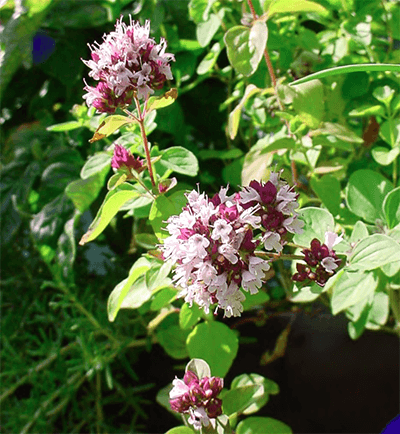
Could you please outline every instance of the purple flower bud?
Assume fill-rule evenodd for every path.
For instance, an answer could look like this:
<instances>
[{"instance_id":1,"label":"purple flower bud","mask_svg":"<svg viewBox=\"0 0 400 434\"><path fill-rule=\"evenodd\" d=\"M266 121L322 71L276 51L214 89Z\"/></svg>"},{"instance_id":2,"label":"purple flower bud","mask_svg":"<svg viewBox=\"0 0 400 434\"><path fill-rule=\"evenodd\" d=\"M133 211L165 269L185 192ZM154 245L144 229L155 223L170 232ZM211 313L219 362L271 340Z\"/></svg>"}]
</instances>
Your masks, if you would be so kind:
<instances>
[{"instance_id":1,"label":"purple flower bud","mask_svg":"<svg viewBox=\"0 0 400 434\"><path fill-rule=\"evenodd\" d=\"M130 151L126 149L122 146L116 144L114 150L114 154L111 162L111 166L116 169L126 168L128 169L132 169L139 173L143 170L143 163L138 156L136 160Z\"/></svg>"},{"instance_id":2,"label":"purple flower bud","mask_svg":"<svg viewBox=\"0 0 400 434\"><path fill-rule=\"evenodd\" d=\"M262 204L266 205L270 204L275 200L277 192L277 189L273 183L269 181L265 184L261 183L257 181L251 181L250 183L250 187L254 188L259 194L262 202Z\"/></svg>"},{"instance_id":3,"label":"purple flower bud","mask_svg":"<svg viewBox=\"0 0 400 434\"><path fill-rule=\"evenodd\" d=\"M198 384L199 380L197 376L194 372L188 370L185 374L184 377L184 381L186 385L190 386L190 384L194 382L194 383Z\"/></svg>"},{"instance_id":4,"label":"purple flower bud","mask_svg":"<svg viewBox=\"0 0 400 434\"><path fill-rule=\"evenodd\" d=\"M214 398L206 407L206 409L207 413L210 418L215 418L221 415L222 413L222 400L218 398Z\"/></svg>"}]
</instances>

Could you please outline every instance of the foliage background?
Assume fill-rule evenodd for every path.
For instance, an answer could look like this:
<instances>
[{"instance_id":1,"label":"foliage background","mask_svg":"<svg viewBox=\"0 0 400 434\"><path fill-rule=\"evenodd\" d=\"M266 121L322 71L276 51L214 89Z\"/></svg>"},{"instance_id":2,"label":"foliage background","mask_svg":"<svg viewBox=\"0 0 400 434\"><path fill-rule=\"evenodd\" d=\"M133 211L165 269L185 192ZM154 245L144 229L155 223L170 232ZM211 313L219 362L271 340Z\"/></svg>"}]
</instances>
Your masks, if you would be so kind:
<instances>
[{"instance_id":1,"label":"foliage background","mask_svg":"<svg viewBox=\"0 0 400 434\"><path fill-rule=\"evenodd\" d=\"M121 14L132 14L135 19L150 19L154 38L165 37L176 60L172 67L179 98L171 107L158 111L150 140L162 150L176 144L187 148L197 156L200 167L198 179L179 174L179 182L191 188L197 180L210 195L227 183L238 186L243 178L278 162L283 164L287 180L292 176L288 152L259 154L253 146L262 138L279 131L281 123L269 94L242 101L243 110L236 135L232 134L229 116L242 98L248 84L270 89L271 83L264 63L249 77L238 77L230 67L222 38L226 28L239 23L246 11L244 2L220 1L214 7L226 7L224 22L207 41L210 26L198 31L202 21L195 12L196 1L190 1L70 0L25 0L23 14L14 14L20 2L5 1L1 9L1 47L4 53L1 75L1 126L2 148L1 217L2 255L2 431L7 432L146 432L154 429L154 414L163 411L163 430L175 425L175 419L160 407L154 411L156 391L172 380L174 369L184 364L167 356L148 329L148 323L155 315L154 310L121 311L115 323L107 322L106 304L111 289L126 276L127 271L152 240L145 212L126 218L120 214L96 241L82 247L76 244L91 222L106 193L105 180L110 173L108 159L79 199L71 200L71 183L79 181L81 169L89 157L109 147L113 140L88 143L100 119L82 107L83 83L87 71L80 58L89 59L88 43L101 40L103 34L110 31ZM291 81L328 67L356 63L400 63L399 5L390 1L319 0L329 12L325 17L312 13L278 16L269 22L269 47L272 61L279 76ZM302 205L322 204L330 210L338 204L325 199L327 187L317 185L321 174L330 171L339 182L339 191L346 185L351 174L359 169L372 169L398 184L391 164L381 164L371 150L374 144L389 151L390 147L383 132L379 137L376 124L382 122L373 89L387 85L394 90L398 102L400 84L395 74L355 73L340 78L332 92L322 98L323 104L312 113L317 119L343 124L359 139L323 150L312 165L304 163L304 155L295 155L299 179L305 186L301 193ZM268 289L272 309L284 314L292 310L280 280L275 277ZM339 219L355 224L359 217L344 210ZM364 115L359 114L365 103L376 108ZM400 135L398 127L393 150L399 147ZM47 128L68 121L62 128ZM264 2L253 2L260 11ZM354 117L348 117L352 110L359 110Z\"/></svg>"}]
</instances>

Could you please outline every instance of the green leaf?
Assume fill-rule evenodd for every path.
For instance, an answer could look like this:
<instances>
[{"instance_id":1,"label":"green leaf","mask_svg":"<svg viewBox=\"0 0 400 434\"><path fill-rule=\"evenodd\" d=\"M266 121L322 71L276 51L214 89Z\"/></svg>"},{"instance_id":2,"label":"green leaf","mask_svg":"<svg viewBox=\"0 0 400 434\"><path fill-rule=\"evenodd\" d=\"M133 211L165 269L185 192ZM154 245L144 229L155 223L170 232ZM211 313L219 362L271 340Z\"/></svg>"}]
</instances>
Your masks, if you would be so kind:
<instances>
[{"instance_id":1,"label":"green leaf","mask_svg":"<svg viewBox=\"0 0 400 434\"><path fill-rule=\"evenodd\" d=\"M236 429L236 434L292 434L292 431L289 426L288 426L282 422L272 418L266 417L249 417L239 423Z\"/></svg>"},{"instance_id":2,"label":"green leaf","mask_svg":"<svg viewBox=\"0 0 400 434\"><path fill-rule=\"evenodd\" d=\"M196 32L196 36L199 43L201 47L206 47L211 41L219 29L225 13L225 9L220 9L217 14L214 13L210 14L208 20L202 22L197 25Z\"/></svg>"},{"instance_id":3,"label":"green leaf","mask_svg":"<svg viewBox=\"0 0 400 434\"><path fill-rule=\"evenodd\" d=\"M383 292L378 292L374 294L373 303L368 315L366 327L370 329L379 329L381 325L385 325L388 319L389 313L389 295Z\"/></svg>"},{"instance_id":4,"label":"green leaf","mask_svg":"<svg viewBox=\"0 0 400 434\"><path fill-rule=\"evenodd\" d=\"M381 126L379 130L379 134L381 138L393 148L400 145L400 119L395 120L391 119L384 122Z\"/></svg>"},{"instance_id":5,"label":"green leaf","mask_svg":"<svg viewBox=\"0 0 400 434\"><path fill-rule=\"evenodd\" d=\"M349 243L356 243L362 239L363 239L369 236L368 230L365 224L361 221L357 221L355 225L354 226L351 236L349 240Z\"/></svg>"},{"instance_id":6,"label":"green leaf","mask_svg":"<svg viewBox=\"0 0 400 434\"><path fill-rule=\"evenodd\" d=\"M325 232L334 230L334 220L332 215L327 211L321 208L310 207L299 210L299 218L305 222L303 234L295 234L293 241L297 244L303 246L308 246L315 237L323 243L325 239Z\"/></svg>"},{"instance_id":7,"label":"green leaf","mask_svg":"<svg viewBox=\"0 0 400 434\"><path fill-rule=\"evenodd\" d=\"M238 349L238 339L235 333L227 326L219 322L214 321L210 322L198 324L190 334L187 340L187 346L189 354L191 358L202 358L210 365L213 375L223 377L226 375L236 356Z\"/></svg>"},{"instance_id":8,"label":"green leaf","mask_svg":"<svg viewBox=\"0 0 400 434\"><path fill-rule=\"evenodd\" d=\"M386 276L391 277L395 276L400 270L400 261L395 261L384 265L381 269ZM388 234L390 237L400 245L400 229L392 229Z\"/></svg>"},{"instance_id":9,"label":"green leaf","mask_svg":"<svg viewBox=\"0 0 400 434\"><path fill-rule=\"evenodd\" d=\"M161 287L169 286L171 284L171 280L168 277L173 265L173 261L161 261L154 259L151 269L146 275L146 281L149 291L155 291Z\"/></svg>"},{"instance_id":10,"label":"green leaf","mask_svg":"<svg viewBox=\"0 0 400 434\"><path fill-rule=\"evenodd\" d=\"M166 328L158 328L156 334L158 340L160 344L164 349L169 356L175 359L183 359L188 357L186 346L186 340L189 332L181 329L178 325L171 325Z\"/></svg>"},{"instance_id":11,"label":"green leaf","mask_svg":"<svg viewBox=\"0 0 400 434\"><path fill-rule=\"evenodd\" d=\"M312 178L310 183L312 188L317 195L321 200L328 210L335 216L340 212L341 197L340 194L341 192L340 183L337 178L331 175L327 174L319 179L315 178Z\"/></svg>"},{"instance_id":12,"label":"green leaf","mask_svg":"<svg viewBox=\"0 0 400 434\"><path fill-rule=\"evenodd\" d=\"M315 79L319 79L341 74L345 74L353 72L359 72L366 71L364 72L379 71L389 71L400 72L400 65L392 64L356 64L350 65L342 66L331 68L314 73L295 81L289 84L291 86L295 86Z\"/></svg>"},{"instance_id":13,"label":"green leaf","mask_svg":"<svg viewBox=\"0 0 400 434\"><path fill-rule=\"evenodd\" d=\"M245 385L238 388L235 388L227 392L223 396L223 411L228 417L236 413L243 413L244 410L254 404L254 396L262 390L262 386L256 384L251 385Z\"/></svg>"},{"instance_id":14,"label":"green leaf","mask_svg":"<svg viewBox=\"0 0 400 434\"><path fill-rule=\"evenodd\" d=\"M231 386L231 390L235 389L240 391L242 387L252 385L258 385L259 389L255 391L252 397L252 403L247 407L243 410L241 410L242 413L247 415L253 413L257 411L261 408L268 402L270 394L274 395L279 393L279 386L275 382L264 377L258 374L243 374L235 378L232 382ZM225 408L225 399L224 402L224 410Z\"/></svg>"},{"instance_id":15,"label":"green leaf","mask_svg":"<svg viewBox=\"0 0 400 434\"><path fill-rule=\"evenodd\" d=\"M294 303L306 303L311 302L315 300L319 297L320 293L317 292L317 288L320 288L317 284L313 283L312 286L305 286L300 288L295 284L294 284L292 292L292 294L289 298L290 301Z\"/></svg>"},{"instance_id":16,"label":"green leaf","mask_svg":"<svg viewBox=\"0 0 400 434\"><path fill-rule=\"evenodd\" d=\"M196 70L197 74L199 75L203 75L211 71L212 69L216 63L219 55L222 50L223 46L222 46L221 42L216 42L211 48L210 50L202 60L198 66Z\"/></svg>"},{"instance_id":17,"label":"green leaf","mask_svg":"<svg viewBox=\"0 0 400 434\"><path fill-rule=\"evenodd\" d=\"M158 291L155 295L153 300L152 301L150 306L150 310L155 311L157 311L168 305L175 299L176 299L177 294L177 290L174 288L167 287Z\"/></svg>"},{"instance_id":18,"label":"green leaf","mask_svg":"<svg viewBox=\"0 0 400 434\"><path fill-rule=\"evenodd\" d=\"M262 155L263 154L283 149L295 149L296 143L294 139L290 137L272 138L271 140L270 136L265 136L256 142L255 146L260 147Z\"/></svg>"},{"instance_id":19,"label":"green leaf","mask_svg":"<svg viewBox=\"0 0 400 434\"><path fill-rule=\"evenodd\" d=\"M312 1L306 0L298 0L290 2L286 0L277 0L274 2L272 2L267 11L269 17L275 14L280 13L289 13L289 14L305 12L313 12L323 14L325 15L329 12L321 5Z\"/></svg>"},{"instance_id":20,"label":"green leaf","mask_svg":"<svg viewBox=\"0 0 400 434\"><path fill-rule=\"evenodd\" d=\"M107 189L109 190L113 190L123 183L127 180L127 176L126 173L121 173L121 171L118 171L118 172L111 176L108 181L107 184Z\"/></svg>"},{"instance_id":21,"label":"green leaf","mask_svg":"<svg viewBox=\"0 0 400 434\"><path fill-rule=\"evenodd\" d=\"M76 208L82 213L87 210L99 194L104 184L105 178L109 170L109 167L105 166L101 172L98 172L90 177L85 179L80 179L72 182L66 187L65 192L68 197L72 200Z\"/></svg>"},{"instance_id":22,"label":"green leaf","mask_svg":"<svg viewBox=\"0 0 400 434\"><path fill-rule=\"evenodd\" d=\"M165 434L193 434L193 430L188 427L184 426L177 426L179 427L175 427L167 431Z\"/></svg>"},{"instance_id":23,"label":"green leaf","mask_svg":"<svg viewBox=\"0 0 400 434\"><path fill-rule=\"evenodd\" d=\"M236 26L229 29L225 34L224 39L227 50L228 59L237 72L246 76L252 75L257 69L258 65L261 60L267 42L268 32L266 24L260 21L256 21L251 29L244 26Z\"/></svg>"},{"instance_id":24,"label":"green leaf","mask_svg":"<svg viewBox=\"0 0 400 434\"><path fill-rule=\"evenodd\" d=\"M178 96L178 93L176 88L172 88L163 95L158 97L150 97L147 103L147 108L146 113L148 114L153 110L155 110L163 108L168 106L174 103Z\"/></svg>"},{"instance_id":25,"label":"green leaf","mask_svg":"<svg viewBox=\"0 0 400 434\"><path fill-rule=\"evenodd\" d=\"M372 270L389 263L397 261L400 256L400 244L395 241L387 235L379 234L374 234L361 240L355 247L350 258L350 265L354 268L361 270Z\"/></svg>"},{"instance_id":26,"label":"green leaf","mask_svg":"<svg viewBox=\"0 0 400 434\"><path fill-rule=\"evenodd\" d=\"M14 74L23 63L27 66L31 66L32 62L32 38L40 27L42 22L46 17L49 12L51 6L52 0L43 0L39 2L30 0L23 3L24 13L14 15L6 22L2 21L1 48L1 52L2 58L0 72L0 99L3 94L8 84L11 80Z\"/></svg>"},{"instance_id":27,"label":"green leaf","mask_svg":"<svg viewBox=\"0 0 400 434\"><path fill-rule=\"evenodd\" d=\"M47 204L34 216L30 222L30 229L34 240L37 245L55 246L61 233L63 230L65 222L74 210L72 202L65 194L61 194Z\"/></svg>"},{"instance_id":28,"label":"green leaf","mask_svg":"<svg viewBox=\"0 0 400 434\"><path fill-rule=\"evenodd\" d=\"M390 103L395 93L395 90L390 88L390 87L386 85L384 86L375 88L373 92L372 93L373 95L376 99L384 104L388 107L390 106Z\"/></svg>"},{"instance_id":29,"label":"green leaf","mask_svg":"<svg viewBox=\"0 0 400 434\"><path fill-rule=\"evenodd\" d=\"M108 192L95 218L89 227L88 231L83 235L80 241L80 245L83 245L92 240L102 233L112 219L118 212L121 207L128 201L140 195L131 184L124 183L117 189Z\"/></svg>"},{"instance_id":30,"label":"green leaf","mask_svg":"<svg viewBox=\"0 0 400 434\"><path fill-rule=\"evenodd\" d=\"M364 105L360 107L353 110L349 112L349 116L354 117L362 117L379 116L383 116L385 113L384 109L382 105Z\"/></svg>"},{"instance_id":31,"label":"green leaf","mask_svg":"<svg viewBox=\"0 0 400 434\"><path fill-rule=\"evenodd\" d=\"M123 126L129 124L136 122L127 116L117 115L112 115L107 117L106 117L100 125L96 130L94 136L88 141L91 143L102 139L110 135Z\"/></svg>"},{"instance_id":32,"label":"green leaf","mask_svg":"<svg viewBox=\"0 0 400 434\"><path fill-rule=\"evenodd\" d=\"M254 145L246 155L244 161L241 175L242 185L248 185L253 180L265 181L266 182L269 180L271 164L274 156L272 152L268 153L263 152L263 149L256 145Z\"/></svg>"},{"instance_id":33,"label":"green leaf","mask_svg":"<svg viewBox=\"0 0 400 434\"><path fill-rule=\"evenodd\" d=\"M149 220L154 232L158 239L162 239L167 237L169 233L165 230L166 224L166 220L173 215L177 215L181 213L184 206L186 205L187 201L186 197L184 195L184 191L180 190L175 192L169 196L165 195L158 196L152 205L149 216Z\"/></svg>"},{"instance_id":34,"label":"green leaf","mask_svg":"<svg viewBox=\"0 0 400 434\"><path fill-rule=\"evenodd\" d=\"M162 157L160 161L160 164L175 172L190 176L196 176L198 172L198 162L196 156L190 151L182 147L177 146L171 147L161 152Z\"/></svg>"},{"instance_id":35,"label":"green leaf","mask_svg":"<svg viewBox=\"0 0 400 434\"><path fill-rule=\"evenodd\" d=\"M190 18L197 24L207 20L212 6L217 0L191 0L188 6Z\"/></svg>"},{"instance_id":36,"label":"green leaf","mask_svg":"<svg viewBox=\"0 0 400 434\"><path fill-rule=\"evenodd\" d=\"M316 80L295 86L296 94L293 100L293 107L302 121L315 130L319 126L323 119L325 110L323 86L319 80Z\"/></svg>"},{"instance_id":37,"label":"green leaf","mask_svg":"<svg viewBox=\"0 0 400 434\"><path fill-rule=\"evenodd\" d=\"M353 271L342 269L332 278L327 282L327 291L331 293L331 304L332 312L334 315L358 303L373 294L378 285L379 280L373 272L367 273L363 271Z\"/></svg>"},{"instance_id":38,"label":"green leaf","mask_svg":"<svg viewBox=\"0 0 400 434\"><path fill-rule=\"evenodd\" d=\"M318 136L319 135L324 135L333 136L345 142L363 144L363 139L356 135L353 131L346 127L342 125L336 123L324 122L319 128L311 132L310 133L310 137ZM332 146L336 146L333 143Z\"/></svg>"},{"instance_id":39,"label":"green leaf","mask_svg":"<svg viewBox=\"0 0 400 434\"><path fill-rule=\"evenodd\" d=\"M193 327L200 320L201 316L201 312L197 304L193 303L192 307L191 305L190 307L188 303L184 303L181 308L179 315L179 324L182 329L189 329Z\"/></svg>"},{"instance_id":40,"label":"green leaf","mask_svg":"<svg viewBox=\"0 0 400 434\"><path fill-rule=\"evenodd\" d=\"M246 88L244 95L240 102L229 115L228 122L228 132L232 141L236 137L238 129L242 109L247 100L252 96L261 91L257 87L250 83Z\"/></svg>"},{"instance_id":41,"label":"green leaf","mask_svg":"<svg viewBox=\"0 0 400 434\"><path fill-rule=\"evenodd\" d=\"M243 303L243 311L250 310L252 307L262 305L269 301L270 299L269 295L265 292L264 291L260 291L250 296L247 296Z\"/></svg>"},{"instance_id":42,"label":"green leaf","mask_svg":"<svg viewBox=\"0 0 400 434\"><path fill-rule=\"evenodd\" d=\"M86 179L97 173L101 172L106 166L111 167L111 157L108 153L104 152L100 152L90 157L86 162L82 168L80 175L82 179Z\"/></svg>"},{"instance_id":43,"label":"green leaf","mask_svg":"<svg viewBox=\"0 0 400 434\"><path fill-rule=\"evenodd\" d=\"M346 201L350 211L370 223L374 223L379 219L383 219L384 215L382 209L382 205L385 197L393 188L390 182L384 177L378 173L371 170L363 169L355 172L350 176L345 192L346 196Z\"/></svg>"},{"instance_id":44,"label":"green leaf","mask_svg":"<svg viewBox=\"0 0 400 434\"><path fill-rule=\"evenodd\" d=\"M150 267L149 261L145 258L141 256L134 264L130 269L129 276L118 284L113 290L110 295L108 299L107 306L108 317L109 321L113 322L116 317L118 312L122 306L125 299L135 283L139 278L139 277L143 276ZM139 297L143 297L144 291L137 291ZM142 303L138 300L138 308ZM149 291L148 299L152 295ZM140 289L139 285L136 287Z\"/></svg>"},{"instance_id":45,"label":"green leaf","mask_svg":"<svg viewBox=\"0 0 400 434\"><path fill-rule=\"evenodd\" d=\"M351 339L355 340L359 338L362 334L364 332L367 321L368 315L372 304L368 303L369 299L365 299L357 304L362 305L362 309L359 314L357 319L352 319L352 321L348 323L348 332ZM359 307L356 304L347 310L346 314L354 308Z\"/></svg>"},{"instance_id":46,"label":"green leaf","mask_svg":"<svg viewBox=\"0 0 400 434\"><path fill-rule=\"evenodd\" d=\"M62 123L53 125L46 128L47 131L58 132L60 132L74 130L83 126L81 122L75 121L70 121Z\"/></svg>"},{"instance_id":47,"label":"green leaf","mask_svg":"<svg viewBox=\"0 0 400 434\"><path fill-rule=\"evenodd\" d=\"M388 193L385 198L383 204L383 209L389 229L393 228L400 223L400 187L398 187Z\"/></svg>"},{"instance_id":48,"label":"green leaf","mask_svg":"<svg viewBox=\"0 0 400 434\"><path fill-rule=\"evenodd\" d=\"M390 164L397 158L400 153L400 148L397 147L391 150L387 148L379 146L373 148L371 152L373 157L376 162L384 166L386 166Z\"/></svg>"},{"instance_id":49,"label":"green leaf","mask_svg":"<svg viewBox=\"0 0 400 434\"><path fill-rule=\"evenodd\" d=\"M196 358L194 358L188 362L185 369L185 373L189 371L190 371L196 374L199 379L206 377L211 377L211 371L210 367L206 361L202 359ZM216 376L215 372L213 375Z\"/></svg>"},{"instance_id":50,"label":"green leaf","mask_svg":"<svg viewBox=\"0 0 400 434\"><path fill-rule=\"evenodd\" d=\"M74 278L73 265L75 260L76 252L75 227L81 216L80 212L76 210L73 216L65 223L63 231L60 236L57 243L56 258L56 262L53 270L56 269L59 274L59 278L63 279L71 284L74 284Z\"/></svg>"},{"instance_id":51,"label":"green leaf","mask_svg":"<svg viewBox=\"0 0 400 434\"><path fill-rule=\"evenodd\" d=\"M354 72L351 74L346 75L341 88L342 97L348 100L353 100L359 98L367 93L369 88L370 82L370 77L368 73L364 72Z\"/></svg>"}]
</instances>

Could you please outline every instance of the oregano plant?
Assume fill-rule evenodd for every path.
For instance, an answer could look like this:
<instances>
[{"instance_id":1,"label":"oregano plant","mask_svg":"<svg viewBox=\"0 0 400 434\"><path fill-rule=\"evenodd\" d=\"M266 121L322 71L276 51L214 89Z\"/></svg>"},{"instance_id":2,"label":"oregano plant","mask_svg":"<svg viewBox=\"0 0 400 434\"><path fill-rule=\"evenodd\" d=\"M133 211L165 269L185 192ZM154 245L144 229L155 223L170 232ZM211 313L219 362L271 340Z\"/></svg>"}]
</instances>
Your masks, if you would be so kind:
<instances>
[{"instance_id":1,"label":"oregano plant","mask_svg":"<svg viewBox=\"0 0 400 434\"><path fill-rule=\"evenodd\" d=\"M322 300L334 315L345 311L350 338L358 339L365 329L384 330L399 335L400 241L400 188L398 184L398 159L400 144L398 83L391 77L400 70L398 65L370 61L325 68L323 59L313 59L321 43L306 32L304 56L314 60L319 70L311 75L302 69L314 62L294 61L285 69L284 50L276 54L281 24L289 32L296 33L295 14L306 13L327 21L328 10L319 3L307 0L288 2L283 0L230 2L191 0L188 13L195 24L199 45L210 49L196 70L199 77L213 70L232 92L222 105L227 111L227 149L218 152L218 159L232 159L230 171L239 170L239 176L225 175L228 182L212 191L188 184L187 177L199 177L199 161L195 153L181 145L161 149L149 140L158 111L173 105L179 98L179 90L172 85L175 55L168 52L165 38L158 44L150 35L150 21L142 25L130 17L127 25L121 16L112 31L91 47L91 60L84 60L96 85L85 84L88 124L99 115L91 143L104 139L113 139L105 149L89 158L81 172L82 179L88 179L110 165L114 173L107 181L108 193L79 244L83 245L99 237L119 211L148 220L153 232L144 234L140 244L147 249L110 293L107 307L109 320L114 322L121 308L155 313L147 330L173 359L190 359L182 379L175 379L159 393L158 402L182 416L183 425L167 433L290 433L291 429L283 422L264 417L246 417L266 405L268 395L280 392L277 384L255 373L242 373L227 390L224 380L238 352L239 339L228 323L253 306L268 303L268 285L272 277L279 280L286 299L296 304ZM349 124L369 116L379 117L381 145L372 147L371 155L379 167L392 167L391 178L386 172L358 167L350 172L350 164L368 141ZM352 74L371 74L386 78L373 89L368 102L347 109L342 95ZM344 28L352 36L359 58L367 49L367 42L351 26L351 19ZM228 63L225 71L218 68L216 61L225 46ZM333 107L336 103L348 112L349 122ZM80 186L69 190L72 200L77 200ZM249 144L245 152L236 142L240 139ZM335 51L338 60L346 57Z\"/></svg>"}]
</instances>

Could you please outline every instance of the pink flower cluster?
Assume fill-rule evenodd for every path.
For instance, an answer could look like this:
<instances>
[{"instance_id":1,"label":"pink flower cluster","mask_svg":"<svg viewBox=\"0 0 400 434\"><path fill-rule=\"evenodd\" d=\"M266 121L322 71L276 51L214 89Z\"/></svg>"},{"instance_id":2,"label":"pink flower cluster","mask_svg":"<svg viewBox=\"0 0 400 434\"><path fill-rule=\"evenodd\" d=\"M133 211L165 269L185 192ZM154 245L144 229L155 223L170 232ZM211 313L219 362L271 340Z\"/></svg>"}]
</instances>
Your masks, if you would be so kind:
<instances>
[{"instance_id":1,"label":"pink flower cluster","mask_svg":"<svg viewBox=\"0 0 400 434\"><path fill-rule=\"evenodd\" d=\"M287 184L279 179L279 174L271 174L271 180L266 184L254 181L239 193L227 196L227 188L222 188L211 200L204 194L193 191L186 195L188 203L180 215L169 217L167 228L171 236L166 238L162 247L164 259L170 259L177 264L173 280L176 285L182 288L180 295L191 305L194 301L208 313L211 304L217 304L217 308L223 309L226 317L239 316L243 310L242 302L246 299L240 288L254 295L265 281L265 273L270 267L269 262L256 255L256 249L262 241L267 250L281 251L284 243L284 235L288 232L301 232L302 223L293 210L298 206L295 200L297 196L292 191Z\"/></svg>"},{"instance_id":2,"label":"pink flower cluster","mask_svg":"<svg viewBox=\"0 0 400 434\"><path fill-rule=\"evenodd\" d=\"M148 20L143 27L137 22L132 22L131 16L129 26L122 22L122 16L115 26L115 31L103 36L104 41L100 44L89 46L91 50L91 60L83 61L91 70L88 75L100 82L94 88L86 84L84 89L88 92L83 96L88 106L93 106L100 112L114 113L117 108L131 104L135 91L139 99L145 99L157 89L161 89L166 80L172 79L169 62L174 59L173 54L165 53L166 42L162 37L160 44L156 44L155 40L149 37L150 24Z\"/></svg>"},{"instance_id":3,"label":"pink flower cluster","mask_svg":"<svg viewBox=\"0 0 400 434\"><path fill-rule=\"evenodd\" d=\"M302 252L304 255L304 260L308 266L299 263L296 265L297 271L292 278L295 281L303 282L308 280L316 282L319 286L323 287L329 278L334 274L336 269L341 265L341 259L338 259L334 250L333 251L333 246L341 242L343 239L332 232L326 232L325 237L325 243L321 245L321 242L316 238L311 241L311 249L303 249Z\"/></svg>"},{"instance_id":4,"label":"pink flower cluster","mask_svg":"<svg viewBox=\"0 0 400 434\"><path fill-rule=\"evenodd\" d=\"M210 419L214 419L222 414L222 401L217 397L223 388L223 379L218 377L204 377L199 379L195 373L191 371L186 371L183 381L177 378L173 382L173 388L170 392L170 405L172 410L183 414L190 414L188 421L196 430L200 430L202 425L207 426L211 423Z\"/></svg>"}]
</instances>

